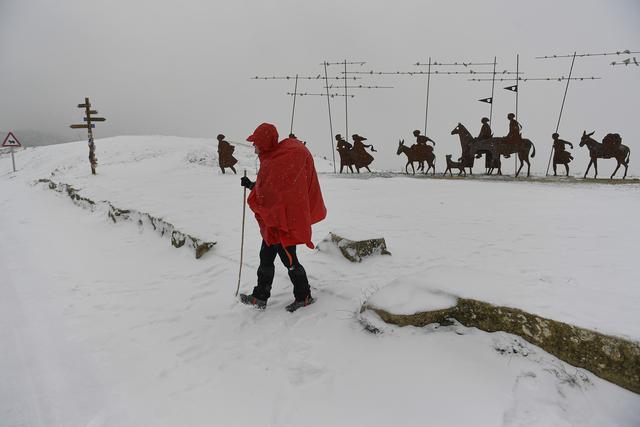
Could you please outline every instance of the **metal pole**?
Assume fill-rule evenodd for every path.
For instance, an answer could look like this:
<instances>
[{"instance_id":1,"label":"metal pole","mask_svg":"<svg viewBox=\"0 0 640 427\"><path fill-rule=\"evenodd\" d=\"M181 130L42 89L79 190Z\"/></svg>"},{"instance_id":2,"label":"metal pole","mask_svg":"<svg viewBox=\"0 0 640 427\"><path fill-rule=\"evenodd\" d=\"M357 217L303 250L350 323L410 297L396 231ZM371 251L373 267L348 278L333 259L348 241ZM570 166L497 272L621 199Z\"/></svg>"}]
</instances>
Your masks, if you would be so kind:
<instances>
[{"instance_id":1,"label":"metal pole","mask_svg":"<svg viewBox=\"0 0 640 427\"><path fill-rule=\"evenodd\" d=\"M427 90L426 97L425 119L424 131L424 135L428 134L427 133L428 113L429 102L430 82L430 75L431 61L431 57L429 57L428 68Z\"/></svg>"},{"instance_id":2,"label":"metal pole","mask_svg":"<svg viewBox=\"0 0 640 427\"><path fill-rule=\"evenodd\" d=\"M294 133L293 132L293 126L294 118L297 93L298 74L296 74L294 90L293 103L292 114L291 119L290 134Z\"/></svg>"},{"instance_id":3,"label":"metal pole","mask_svg":"<svg viewBox=\"0 0 640 427\"><path fill-rule=\"evenodd\" d=\"M345 130L346 134L345 137L347 141L349 140L348 129L348 104L347 83L347 63L346 58L344 62L345 72L344 76L345 90Z\"/></svg>"},{"instance_id":4,"label":"metal pole","mask_svg":"<svg viewBox=\"0 0 640 427\"><path fill-rule=\"evenodd\" d=\"M336 165L335 160L335 151L333 148L333 138L332 121L330 105L329 87L328 83L327 68L327 63L325 60L324 64L325 78L325 83L327 95L328 109L330 129L330 143L333 162L334 173L337 173Z\"/></svg>"},{"instance_id":5,"label":"metal pole","mask_svg":"<svg viewBox=\"0 0 640 427\"><path fill-rule=\"evenodd\" d=\"M13 172L16 172L15 162L14 155L14 148L11 148L11 155L13 168Z\"/></svg>"},{"instance_id":6,"label":"metal pole","mask_svg":"<svg viewBox=\"0 0 640 427\"><path fill-rule=\"evenodd\" d=\"M516 73L516 100L515 109L516 121L518 118L518 106L519 86L519 54L517 54Z\"/></svg>"},{"instance_id":7,"label":"metal pole","mask_svg":"<svg viewBox=\"0 0 640 427\"><path fill-rule=\"evenodd\" d=\"M244 188L243 193L243 214L242 218L241 239L240 258L239 273L237 287L235 295L237 297L239 290L241 279L241 274L243 262L243 255L244 233L245 222L246 202L246 187L242 187ZM248 176L247 175L246 168L244 171L244 177Z\"/></svg>"},{"instance_id":8,"label":"metal pole","mask_svg":"<svg viewBox=\"0 0 640 427\"><path fill-rule=\"evenodd\" d=\"M494 56L493 68L492 77L492 90L491 94L490 113L490 123L494 123L492 121L492 113L494 98L494 93L495 77L495 73L496 63L497 57Z\"/></svg>"},{"instance_id":9,"label":"metal pole","mask_svg":"<svg viewBox=\"0 0 640 427\"><path fill-rule=\"evenodd\" d=\"M519 82L518 77L519 79L519 54L517 54L516 69L516 95L515 110L516 122L518 119L518 104L519 88L518 86ZM514 176L517 171L517 163L518 155L514 156Z\"/></svg>"},{"instance_id":10,"label":"metal pole","mask_svg":"<svg viewBox=\"0 0 640 427\"><path fill-rule=\"evenodd\" d=\"M565 102L570 80L571 82L571 77L574 64L576 55L576 52L574 51L568 79L566 85L564 94L558 120L555 132L557 133L558 131L562 115ZM551 161L554 151L553 146L550 155L546 172L546 175L548 175L550 165Z\"/></svg>"}]
</instances>

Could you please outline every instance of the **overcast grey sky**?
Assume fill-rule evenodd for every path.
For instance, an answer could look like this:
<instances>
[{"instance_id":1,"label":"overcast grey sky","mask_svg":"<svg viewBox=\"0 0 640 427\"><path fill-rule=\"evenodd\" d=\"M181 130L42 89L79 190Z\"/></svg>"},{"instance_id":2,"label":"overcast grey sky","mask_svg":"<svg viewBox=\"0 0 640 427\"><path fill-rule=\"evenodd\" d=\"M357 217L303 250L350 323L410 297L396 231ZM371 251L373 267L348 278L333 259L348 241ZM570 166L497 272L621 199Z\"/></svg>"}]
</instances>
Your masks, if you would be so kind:
<instances>
[{"instance_id":1,"label":"overcast grey sky","mask_svg":"<svg viewBox=\"0 0 640 427\"><path fill-rule=\"evenodd\" d=\"M416 61L486 61L498 56L498 70L515 68L516 53L520 53L520 68L528 77L568 75L571 60L535 60L539 55L640 49L640 0L509 1L505 0L469 1L365 1L329 0L310 2L287 0L237 1L171 0L0 0L0 129L32 129L78 139L81 135L67 126L82 119L76 106L87 95L108 121L97 128L97 136L152 134L212 137L221 132L233 140L243 140L262 120L275 123L284 137L290 127L292 82L249 80L252 75L320 74L322 61L358 60L368 62L359 70L412 71ZM560 130L561 137L577 144L583 129L594 131L600 140L607 132L618 132L632 149L631 170L640 175L640 131L637 124L640 107L640 67L611 67L610 62L624 57L577 58L573 75L604 77L600 81L571 82ZM349 101L349 132L367 136L379 151L374 168L398 168L405 163L394 155L398 139L412 140L411 130L424 128L426 77L388 76L363 79L361 84L392 85L394 89L357 92L357 97ZM489 115L489 105L476 101L491 95L491 82L469 82L465 76L432 76L428 135L438 142L436 149L440 167L446 153L460 153L458 140L449 133L459 120L477 134L481 117ZM539 148L533 170L544 172L564 90L564 82L522 82L518 110L524 133ZM330 155L327 103L322 97L298 98L294 130L316 154ZM507 113L514 110L514 94L503 89L508 83L497 82L492 125L495 135L507 134ZM344 133L344 99L332 99L334 133ZM299 91L323 91L321 82L300 81ZM584 168L587 151L576 146L576 169ZM607 160L600 169L606 174L615 164ZM329 73L336 76L340 70L334 67Z\"/></svg>"}]
</instances>

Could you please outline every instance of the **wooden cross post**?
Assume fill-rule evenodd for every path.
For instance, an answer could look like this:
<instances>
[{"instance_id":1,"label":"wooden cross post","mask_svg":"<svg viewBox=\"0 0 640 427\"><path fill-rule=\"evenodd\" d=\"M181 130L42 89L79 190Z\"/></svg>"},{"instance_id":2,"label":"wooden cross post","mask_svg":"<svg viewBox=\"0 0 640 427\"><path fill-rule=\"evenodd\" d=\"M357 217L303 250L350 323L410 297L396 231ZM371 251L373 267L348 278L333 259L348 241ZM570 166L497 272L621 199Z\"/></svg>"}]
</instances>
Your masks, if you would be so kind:
<instances>
[{"instance_id":1,"label":"wooden cross post","mask_svg":"<svg viewBox=\"0 0 640 427\"><path fill-rule=\"evenodd\" d=\"M102 117L92 117L93 114L97 114L98 110L92 110L89 98L85 98L84 104L78 104L78 108L84 108L85 110L84 124L73 124L69 126L73 129L88 129L89 158L92 174L96 175L97 161L95 153L95 146L92 129L96 126L93 122L103 122L107 120Z\"/></svg>"}]
</instances>

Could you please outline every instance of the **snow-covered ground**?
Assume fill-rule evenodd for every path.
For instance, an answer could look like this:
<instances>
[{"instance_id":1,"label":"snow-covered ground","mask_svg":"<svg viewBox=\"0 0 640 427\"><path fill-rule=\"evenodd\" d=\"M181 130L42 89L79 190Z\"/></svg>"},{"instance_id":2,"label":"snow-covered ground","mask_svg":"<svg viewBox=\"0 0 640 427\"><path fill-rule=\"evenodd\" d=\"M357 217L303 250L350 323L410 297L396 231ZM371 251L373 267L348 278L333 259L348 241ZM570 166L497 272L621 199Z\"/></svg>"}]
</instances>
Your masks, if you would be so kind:
<instances>
[{"instance_id":1,"label":"snow-covered ground","mask_svg":"<svg viewBox=\"0 0 640 427\"><path fill-rule=\"evenodd\" d=\"M364 318L383 329L381 336L364 332L357 309L372 294L402 309L434 306L434 301L420 301L435 290L520 308L547 317L640 341L640 272L635 265L640 228L635 214L640 209L640 186L496 181L410 179L399 177L355 179L322 173L320 179L329 213L327 219L313 228L316 243L335 229L358 236L385 236L391 255L352 264L333 251L300 250L300 258L308 273L318 303L290 315L283 309L293 296L284 268L277 268L273 296L266 311L260 312L238 304L234 296L238 273L242 203L239 175L219 173L215 141L168 137L122 137L97 140L99 165L96 177L89 173L86 142L23 150L16 154L18 173L11 173L11 158L0 158L0 343L0 426L191 426L298 425L579 426L640 426L640 397L567 364L514 336L461 327L399 328L384 325L369 312ZM110 223L102 206L91 212L73 205L67 197L32 182L42 177L72 185L87 197L163 217L182 231L218 244L199 261L186 249L175 249L150 230L131 223ZM253 216L247 215L242 291L250 291L254 283L260 237ZM239 166L254 177L257 165L249 147L237 146ZM333 171L329 161L316 159L319 172Z\"/></svg>"}]
</instances>

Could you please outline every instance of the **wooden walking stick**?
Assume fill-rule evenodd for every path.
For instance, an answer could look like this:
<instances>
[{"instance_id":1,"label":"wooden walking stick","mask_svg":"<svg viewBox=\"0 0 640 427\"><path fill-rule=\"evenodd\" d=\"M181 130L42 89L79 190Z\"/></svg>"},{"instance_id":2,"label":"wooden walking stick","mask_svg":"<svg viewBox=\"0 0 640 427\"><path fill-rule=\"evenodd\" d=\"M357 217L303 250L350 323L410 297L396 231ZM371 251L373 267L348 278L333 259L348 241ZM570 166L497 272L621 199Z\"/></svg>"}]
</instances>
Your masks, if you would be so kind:
<instances>
[{"instance_id":1,"label":"wooden walking stick","mask_svg":"<svg viewBox=\"0 0 640 427\"><path fill-rule=\"evenodd\" d=\"M242 219L241 238L240 261L239 269L239 273L237 287L235 295L237 297L239 290L241 279L241 275L243 260L243 255L244 233L245 220L246 204L246 187L242 187L244 188L243 193L243 210ZM244 177L247 177L247 173L245 168L244 173Z\"/></svg>"}]
</instances>

